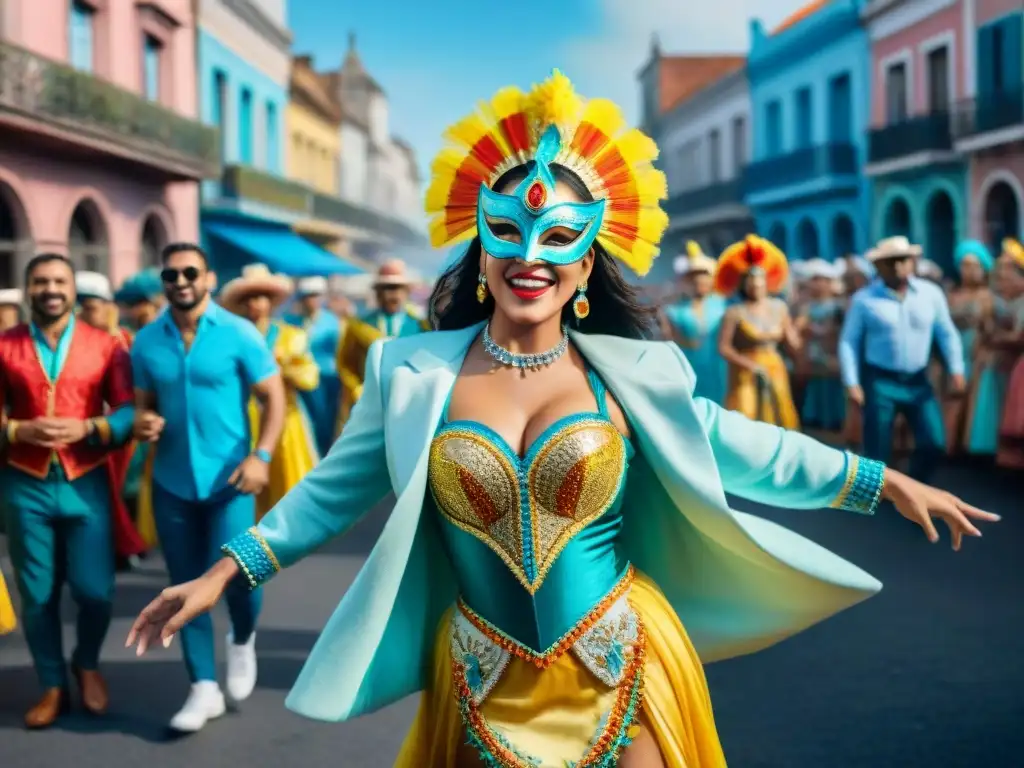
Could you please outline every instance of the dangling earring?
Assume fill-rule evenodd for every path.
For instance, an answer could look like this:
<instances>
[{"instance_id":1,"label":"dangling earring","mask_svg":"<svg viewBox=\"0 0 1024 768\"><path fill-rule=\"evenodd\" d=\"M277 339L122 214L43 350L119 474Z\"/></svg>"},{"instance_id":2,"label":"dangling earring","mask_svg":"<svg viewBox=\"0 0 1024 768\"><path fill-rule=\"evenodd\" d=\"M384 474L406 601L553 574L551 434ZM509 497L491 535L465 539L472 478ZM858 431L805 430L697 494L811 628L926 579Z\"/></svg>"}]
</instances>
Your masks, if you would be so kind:
<instances>
[{"instance_id":1,"label":"dangling earring","mask_svg":"<svg viewBox=\"0 0 1024 768\"><path fill-rule=\"evenodd\" d=\"M573 312L578 321L583 320L589 316L590 312L590 302L586 295L587 285L585 281L577 286L578 292L573 302Z\"/></svg>"},{"instance_id":2,"label":"dangling earring","mask_svg":"<svg viewBox=\"0 0 1024 768\"><path fill-rule=\"evenodd\" d=\"M485 274L481 272L478 278L478 285L476 289L476 297L478 302L482 304L484 303L488 295L487 283Z\"/></svg>"}]
</instances>

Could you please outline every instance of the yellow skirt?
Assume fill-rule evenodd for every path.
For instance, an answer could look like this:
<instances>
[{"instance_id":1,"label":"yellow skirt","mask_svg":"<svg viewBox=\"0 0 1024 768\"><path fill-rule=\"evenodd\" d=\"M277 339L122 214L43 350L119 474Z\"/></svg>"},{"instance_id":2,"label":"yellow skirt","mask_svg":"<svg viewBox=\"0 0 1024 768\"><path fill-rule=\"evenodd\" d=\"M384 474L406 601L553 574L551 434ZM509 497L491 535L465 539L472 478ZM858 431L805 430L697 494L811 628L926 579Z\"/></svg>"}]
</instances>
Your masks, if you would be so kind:
<instances>
[{"instance_id":1,"label":"yellow skirt","mask_svg":"<svg viewBox=\"0 0 1024 768\"><path fill-rule=\"evenodd\" d=\"M269 469L269 484L256 498L257 522L293 487L309 472L315 467L319 459L311 425L298 400L290 395L281 436ZM258 437L260 414L259 406L255 400L250 400L250 415L254 444Z\"/></svg>"},{"instance_id":2,"label":"yellow skirt","mask_svg":"<svg viewBox=\"0 0 1024 768\"><path fill-rule=\"evenodd\" d=\"M703 667L684 629L668 601L653 582L638 572L628 595L646 631L644 686L640 723L656 740L667 768L719 768L727 765L716 730ZM530 662L513 657L496 685L481 705L481 712L491 727L508 738L520 751L544 758L544 766L576 761L587 753L602 715L610 709L617 691L605 688L572 653L565 653L543 671ZM466 732L453 687L449 635L450 611L441 623L436 639L431 687L421 695L418 713L397 759L395 768L455 768L466 754Z\"/></svg>"},{"instance_id":3,"label":"yellow skirt","mask_svg":"<svg viewBox=\"0 0 1024 768\"><path fill-rule=\"evenodd\" d=\"M155 549L158 544L158 540L153 507L153 473L156 448L155 444L149 446L139 487L136 515L136 529L149 550Z\"/></svg>"},{"instance_id":4,"label":"yellow skirt","mask_svg":"<svg viewBox=\"0 0 1024 768\"><path fill-rule=\"evenodd\" d=\"M799 429L799 417L790 388L789 373L782 358L774 348L745 350L742 354L765 370L766 378L763 383L748 369L730 365L728 388L724 408L739 412L751 419L769 423L789 429Z\"/></svg>"},{"instance_id":5,"label":"yellow skirt","mask_svg":"<svg viewBox=\"0 0 1024 768\"><path fill-rule=\"evenodd\" d=\"M8 634L13 631L17 626L17 619L11 599L7 589L5 580L1 572L0 574L0 635Z\"/></svg>"}]
</instances>

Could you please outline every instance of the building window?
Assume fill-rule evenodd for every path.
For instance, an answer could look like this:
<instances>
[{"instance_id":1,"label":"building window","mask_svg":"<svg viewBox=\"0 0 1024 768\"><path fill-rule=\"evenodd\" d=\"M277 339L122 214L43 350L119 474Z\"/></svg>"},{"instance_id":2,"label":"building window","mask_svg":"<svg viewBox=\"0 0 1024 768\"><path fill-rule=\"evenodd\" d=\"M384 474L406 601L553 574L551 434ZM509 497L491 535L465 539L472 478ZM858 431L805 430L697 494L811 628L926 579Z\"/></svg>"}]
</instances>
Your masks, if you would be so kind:
<instances>
[{"instance_id":1,"label":"building window","mask_svg":"<svg viewBox=\"0 0 1024 768\"><path fill-rule=\"evenodd\" d=\"M852 95L851 78L848 72L830 79L829 84L829 140L834 143L849 143L852 138Z\"/></svg>"},{"instance_id":2,"label":"building window","mask_svg":"<svg viewBox=\"0 0 1024 768\"><path fill-rule=\"evenodd\" d=\"M732 147L734 168L737 173L747 164L747 137L746 118L743 116L736 116L732 122Z\"/></svg>"},{"instance_id":3,"label":"building window","mask_svg":"<svg viewBox=\"0 0 1024 768\"><path fill-rule=\"evenodd\" d=\"M240 106L238 119L239 141L239 154L241 163L251 165L253 161L253 132L252 109L252 92L248 89L241 89Z\"/></svg>"},{"instance_id":4,"label":"building window","mask_svg":"<svg viewBox=\"0 0 1024 768\"><path fill-rule=\"evenodd\" d=\"M271 171L279 171L279 147L278 124L277 108L275 103L267 102L265 110L266 130L266 168Z\"/></svg>"},{"instance_id":5,"label":"building window","mask_svg":"<svg viewBox=\"0 0 1024 768\"><path fill-rule=\"evenodd\" d=\"M885 81L887 122L891 125L906 121L908 114L908 75L906 62L900 62L890 65L886 70Z\"/></svg>"},{"instance_id":6,"label":"building window","mask_svg":"<svg viewBox=\"0 0 1024 768\"><path fill-rule=\"evenodd\" d=\"M977 89L979 97L990 99L1014 94L1021 88L1024 65L1022 61L1022 17L1020 13L1014 13L978 29L977 36Z\"/></svg>"},{"instance_id":7,"label":"building window","mask_svg":"<svg viewBox=\"0 0 1024 768\"><path fill-rule=\"evenodd\" d=\"M934 113L943 113L948 112L950 104L949 61L949 47L944 45L929 52L927 56L928 88L929 112Z\"/></svg>"},{"instance_id":8,"label":"building window","mask_svg":"<svg viewBox=\"0 0 1024 768\"><path fill-rule=\"evenodd\" d=\"M796 94L795 136L797 149L806 148L812 146L813 132L812 101L812 93L810 87L803 87Z\"/></svg>"},{"instance_id":9,"label":"building window","mask_svg":"<svg viewBox=\"0 0 1024 768\"><path fill-rule=\"evenodd\" d=\"M145 97L151 101L159 101L160 97L161 61L162 45L160 41L149 35L144 35L143 48L144 92Z\"/></svg>"},{"instance_id":10,"label":"building window","mask_svg":"<svg viewBox=\"0 0 1024 768\"><path fill-rule=\"evenodd\" d=\"M782 153L782 106L780 101L775 100L766 105L766 157L772 157Z\"/></svg>"},{"instance_id":11,"label":"building window","mask_svg":"<svg viewBox=\"0 0 1024 768\"><path fill-rule=\"evenodd\" d=\"M709 182L713 184L721 181L722 175L722 159L721 134L720 130L716 129L711 131L708 138L709 144L708 150L709 158Z\"/></svg>"},{"instance_id":12,"label":"building window","mask_svg":"<svg viewBox=\"0 0 1024 768\"><path fill-rule=\"evenodd\" d=\"M217 69L213 74L214 80L212 111L212 122L219 130L220 156L226 160L227 90L228 86L226 73Z\"/></svg>"},{"instance_id":13,"label":"building window","mask_svg":"<svg viewBox=\"0 0 1024 768\"><path fill-rule=\"evenodd\" d=\"M94 60L94 10L88 5L78 0L72 0L69 18L69 48L68 59L72 67L85 72L93 72Z\"/></svg>"}]
</instances>

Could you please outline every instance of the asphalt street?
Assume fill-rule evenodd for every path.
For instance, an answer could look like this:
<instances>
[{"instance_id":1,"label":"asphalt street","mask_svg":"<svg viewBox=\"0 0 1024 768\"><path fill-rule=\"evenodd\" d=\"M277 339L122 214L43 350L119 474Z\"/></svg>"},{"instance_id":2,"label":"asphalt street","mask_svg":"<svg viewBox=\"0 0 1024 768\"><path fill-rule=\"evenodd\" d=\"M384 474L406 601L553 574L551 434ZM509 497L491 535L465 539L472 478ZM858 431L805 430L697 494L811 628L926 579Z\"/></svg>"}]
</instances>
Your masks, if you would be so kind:
<instances>
[{"instance_id":1,"label":"asphalt street","mask_svg":"<svg viewBox=\"0 0 1024 768\"><path fill-rule=\"evenodd\" d=\"M1013 768L1024 764L1024 530L1023 479L979 468L955 467L942 472L941 484L980 506L1003 514L1004 521L954 556L947 544L929 545L918 530L889 510L872 519L838 511L780 512L737 502L737 507L776 519L859 564L886 583L881 595L762 654L711 665L707 670L720 733L732 768ZM348 536L279 577L266 588L265 608L257 641L260 663L259 688L241 712L231 714L194 737L171 739L163 726L187 695L187 683L177 647L139 659L121 646L131 620L165 583L159 561L149 560L142 571L119 577L116 617L106 647L104 668L112 693L112 713L100 721L75 714L48 732L26 733L20 719L38 692L21 633L0 639L0 765L4 768L218 768L229 765L250 768L385 768L390 765L416 708L414 698L355 722L333 725L305 721L285 711L282 701L317 634L366 556L384 522L386 510L379 510ZM70 648L72 608L64 606ZM10 585L10 563L4 556L1 565Z\"/></svg>"}]
</instances>

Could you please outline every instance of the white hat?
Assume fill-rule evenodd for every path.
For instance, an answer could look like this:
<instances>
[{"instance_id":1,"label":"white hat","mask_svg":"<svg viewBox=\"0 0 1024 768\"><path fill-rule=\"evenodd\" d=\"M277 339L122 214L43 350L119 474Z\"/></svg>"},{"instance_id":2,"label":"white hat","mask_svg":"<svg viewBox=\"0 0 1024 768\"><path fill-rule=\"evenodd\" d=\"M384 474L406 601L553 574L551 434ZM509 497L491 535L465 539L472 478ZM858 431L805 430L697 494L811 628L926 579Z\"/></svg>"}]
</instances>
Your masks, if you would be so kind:
<instances>
[{"instance_id":1,"label":"white hat","mask_svg":"<svg viewBox=\"0 0 1024 768\"><path fill-rule=\"evenodd\" d=\"M377 275L373 283L374 288L397 288L408 287L414 282L409 275L405 262L399 259L389 259L379 266Z\"/></svg>"},{"instance_id":2,"label":"white hat","mask_svg":"<svg viewBox=\"0 0 1024 768\"><path fill-rule=\"evenodd\" d=\"M936 280L942 280L944 273L940 266L935 262L925 258L922 258L917 261L916 268L917 275Z\"/></svg>"},{"instance_id":3,"label":"white hat","mask_svg":"<svg viewBox=\"0 0 1024 768\"><path fill-rule=\"evenodd\" d=\"M674 271L677 276L682 276L688 273L690 269L689 258L683 254L674 258L673 265Z\"/></svg>"},{"instance_id":4,"label":"white hat","mask_svg":"<svg viewBox=\"0 0 1024 768\"><path fill-rule=\"evenodd\" d=\"M881 239L866 255L867 261L874 263L880 260L896 258L919 257L922 253L922 247L913 244L903 235Z\"/></svg>"},{"instance_id":5,"label":"white hat","mask_svg":"<svg viewBox=\"0 0 1024 768\"><path fill-rule=\"evenodd\" d=\"M853 269L857 271L867 278L874 278L876 271L870 262L865 258L861 256L856 256L845 261L845 266L848 270L851 264Z\"/></svg>"},{"instance_id":6,"label":"white hat","mask_svg":"<svg viewBox=\"0 0 1024 768\"><path fill-rule=\"evenodd\" d=\"M19 289L0 289L0 306L21 306L23 302L23 292Z\"/></svg>"},{"instance_id":7,"label":"white hat","mask_svg":"<svg viewBox=\"0 0 1024 768\"><path fill-rule=\"evenodd\" d=\"M802 260L795 260L790 263L790 271L794 279L799 280L806 279L809 275L809 262Z\"/></svg>"},{"instance_id":8,"label":"white hat","mask_svg":"<svg viewBox=\"0 0 1024 768\"><path fill-rule=\"evenodd\" d=\"M813 258L805 262L805 269L804 276L811 279L818 278L831 279L835 279L839 274L835 265L821 258Z\"/></svg>"},{"instance_id":9,"label":"white hat","mask_svg":"<svg viewBox=\"0 0 1024 768\"><path fill-rule=\"evenodd\" d=\"M323 295L327 293L329 287L327 279L321 276L300 278L296 283L296 293L300 296L306 296Z\"/></svg>"},{"instance_id":10,"label":"white hat","mask_svg":"<svg viewBox=\"0 0 1024 768\"><path fill-rule=\"evenodd\" d=\"M76 291L79 298L94 298L109 302L113 300L113 293L109 279L104 275L96 272L86 271L80 271L75 274Z\"/></svg>"},{"instance_id":11,"label":"white hat","mask_svg":"<svg viewBox=\"0 0 1024 768\"><path fill-rule=\"evenodd\" d=\"M273 306L277 306L284 302L292 292L292 283L287 277L274 274L263 264L256 263L244 266L240 276L229 281L221 290L218 300L220 305L233 312L239 313L243 299L254 294L268 296Z\"/></svg>"}]
</instances>

